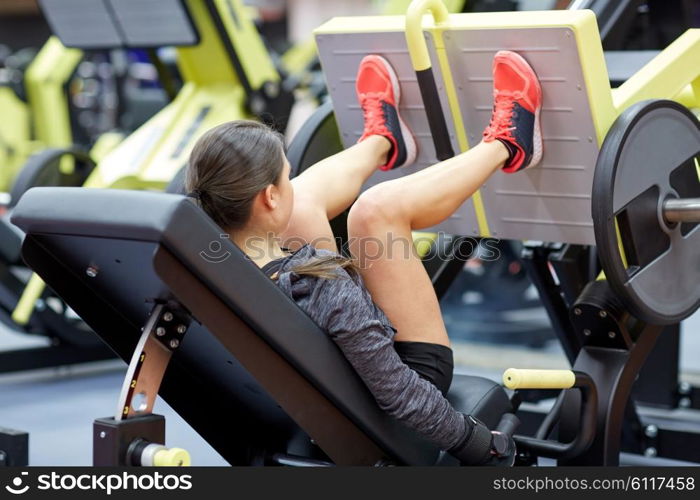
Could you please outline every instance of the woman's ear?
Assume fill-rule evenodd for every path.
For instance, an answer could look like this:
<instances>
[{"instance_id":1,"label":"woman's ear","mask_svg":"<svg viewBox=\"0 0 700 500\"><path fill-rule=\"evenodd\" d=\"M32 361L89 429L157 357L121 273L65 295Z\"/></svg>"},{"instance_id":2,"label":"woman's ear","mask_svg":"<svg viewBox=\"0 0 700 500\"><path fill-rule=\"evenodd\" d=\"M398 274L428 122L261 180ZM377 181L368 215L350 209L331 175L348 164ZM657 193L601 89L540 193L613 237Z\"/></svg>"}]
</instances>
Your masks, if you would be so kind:
<instances>
[{"instance_id":1,"label":"woman's ear","mask_svg":"<svg viewBox=\"0 0 700 500\"><path fill-rule=\"evenodd\" d=\"M264 189L263 194L263 200L265 204L268 208L273 210L278 207L278 196L279 194L277 188L274 184L270 184Z\"/></svg>"}]
</instances>

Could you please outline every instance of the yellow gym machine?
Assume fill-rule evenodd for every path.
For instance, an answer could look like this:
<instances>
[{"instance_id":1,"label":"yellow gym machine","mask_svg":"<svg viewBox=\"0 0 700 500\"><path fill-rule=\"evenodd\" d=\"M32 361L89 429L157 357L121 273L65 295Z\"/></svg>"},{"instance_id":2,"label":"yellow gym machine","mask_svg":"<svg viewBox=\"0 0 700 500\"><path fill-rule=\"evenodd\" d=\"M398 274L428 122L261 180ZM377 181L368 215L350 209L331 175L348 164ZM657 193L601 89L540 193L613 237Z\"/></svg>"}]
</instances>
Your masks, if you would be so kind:
<instances>
[{"instance_id":1,"label":"yellow gym machine","mask_svg":"<svg viewBox=\"0 0 700 500\"><path fill-rule=\"evenodd\" d=\"M27 68L22 83L22 98L11 86L0 86L0 108L4 117L0 125L0 190L10 192L15 178L30 155L44 148L70 148L73 144L68 99L66 88L83 56L81 50L65 48L56 37L50 37Z\"/></svg>"},{"instance_id":2,"label":"yellow gym machine","mask_svg":"<svg viewBox=\"0 0 700 500\"><path fill-rule=\"evenodd\" d=\"M67 4L59 0L41 0L40 5L55 35L71 51L121 47L154 48L171 45L176 46L178 68L184 84L175 99L96 163L84 185L93 188L162 189L178 189L176 175L186 164L191 148L201 134L220 123L237 119L261 119L284 130L294 97L282 88L280 77L256 29L239 0L159 0L143 5L139 2L120 1L111 3L111 11L103 3L86 0ZM14 288L9 292L20 299L9 309L13 322L28 329L35 314L54 314L46 304L51 294L39 278L33 274L23 289ZM35 367L42 357L36 357L20 362L16 356L0 363L0 370L21 369L28 365ZM73 150L56 151L57 157L75 157ZM70 311L62 309L58 314L58 323ZM52 357L48 364L60 363L64 356L57 360ZM139 12L138 20L132 17L133 12ZM68 330L74 329L72 321Z\"/></svg>"}]
</instances>

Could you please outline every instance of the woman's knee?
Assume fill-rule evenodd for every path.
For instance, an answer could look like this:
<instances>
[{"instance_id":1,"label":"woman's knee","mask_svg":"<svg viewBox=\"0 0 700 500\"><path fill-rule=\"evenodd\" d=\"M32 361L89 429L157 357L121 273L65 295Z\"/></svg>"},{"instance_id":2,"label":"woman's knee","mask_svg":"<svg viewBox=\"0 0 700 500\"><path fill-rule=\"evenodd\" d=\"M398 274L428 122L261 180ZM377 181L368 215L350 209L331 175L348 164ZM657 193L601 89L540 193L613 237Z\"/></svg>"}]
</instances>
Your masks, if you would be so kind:
<instances>
[{"instance_id":1,"label":"woman's knee","mask_svg":"<svg viewBox=\"0 0 700 500\"><path fill-rule=\"evenodd\" d=\"M362 236L373 235L395 223L397 219L397 214L395 208L391 203L395 203L391 191L381 184L375 186L364 192L360 196L350 209L348 220L348 230L351 235Z\"/></svg>"}]
</instances>

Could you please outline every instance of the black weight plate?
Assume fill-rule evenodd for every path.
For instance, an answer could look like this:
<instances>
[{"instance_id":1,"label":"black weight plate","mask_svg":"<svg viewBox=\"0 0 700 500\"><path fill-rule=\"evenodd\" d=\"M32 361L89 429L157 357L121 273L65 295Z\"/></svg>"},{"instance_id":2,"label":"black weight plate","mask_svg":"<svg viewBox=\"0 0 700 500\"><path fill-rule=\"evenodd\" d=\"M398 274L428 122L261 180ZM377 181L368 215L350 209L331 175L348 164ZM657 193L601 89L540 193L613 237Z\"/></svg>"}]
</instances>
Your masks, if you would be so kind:
<instances>
[{"instance_id":1,"label":"black weight plate","mask_svg":"<svg viewBox=\"0 0 700 500\"><path fill-rule=\"evenodd\" d=\"M601 148L595 171L592 196L592 211L597 248L604 271L611 286L634 316L652 324L673 324L685 319L700 307L700 226L683 229L681 224L670 227L663 222L660 206L666 197L679 195L672 179L688 169L695 169L695 160L700 154L700 123L694 115L681 105L671 101L656 100L637 103L623 112L610 129ZM681 197L700 197L700 181L696 176L683 176L695 180L694 185L685 185ZM627 261L626 267L619 248L616 225Z\"/></svg>"}]
</instances>

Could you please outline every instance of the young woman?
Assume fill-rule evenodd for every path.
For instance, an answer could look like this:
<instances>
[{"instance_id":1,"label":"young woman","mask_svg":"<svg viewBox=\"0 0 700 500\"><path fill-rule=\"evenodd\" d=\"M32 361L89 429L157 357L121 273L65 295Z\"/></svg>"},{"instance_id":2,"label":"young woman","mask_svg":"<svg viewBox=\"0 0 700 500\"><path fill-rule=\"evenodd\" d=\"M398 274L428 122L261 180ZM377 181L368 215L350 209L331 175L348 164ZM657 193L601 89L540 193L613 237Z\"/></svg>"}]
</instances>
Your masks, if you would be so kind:
<instances>
[{"instance_id":1,"label":"young woman","mask_svg":"<svg viewBox=\"0 0 700 500\"><path fill-rule=\"evenodd\" d=\"M231 239L335 341L376 399L380 407L467 464L497 463L501 457L494 452L492 433L476 419L455 411L445 397L453 376L453 357L438 301L422 263L413 249L411 232L436 225L448 217L499 169L511 173L536 165L543 155L538 116L542 99L538 79L523 57L503 50L494 57L494 107L491 121L481 143L460 155L410 175L376 185L360 195L361 186L377 169L388 170L410 164L416 157L416 143L399 115L400 91L397 78L387 61L373 54L363 59L358 71L356 89L364 117L364 132L357 144L313 166L290 181L290 166L284 155L283 138L262 124L246 121L227 122L206 133L194 147L186 177L186 187L212 219L229 234ZM347 223L353 261L340 256L328 221L352 205Z\"/></svg>"}]
</instances>

